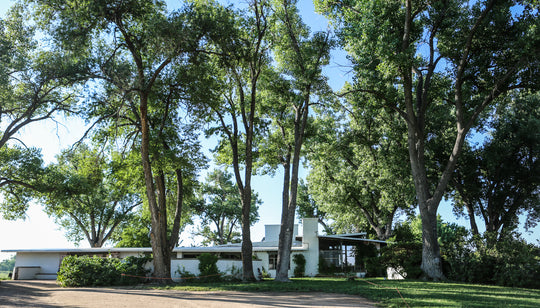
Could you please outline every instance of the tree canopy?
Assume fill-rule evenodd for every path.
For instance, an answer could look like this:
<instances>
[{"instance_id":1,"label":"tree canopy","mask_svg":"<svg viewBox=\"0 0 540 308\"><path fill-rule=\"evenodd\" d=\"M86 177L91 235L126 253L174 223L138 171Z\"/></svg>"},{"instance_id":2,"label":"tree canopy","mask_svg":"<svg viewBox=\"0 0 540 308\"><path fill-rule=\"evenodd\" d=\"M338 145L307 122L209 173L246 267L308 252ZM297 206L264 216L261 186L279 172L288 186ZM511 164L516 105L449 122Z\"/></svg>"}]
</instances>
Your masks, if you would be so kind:
<instances>
[{"instance_id":1,"label":"tree canopy","mask_svg":"<svg viewBox=\"0 0 540 308\"><path fill-rule=\"evenodd\" d=\"M57 164L48 167L55 176L49 176L51 191L43 195L42 199L45 205L45 211L48 215L53 216L66 232L68 238L77 243L84 238L88 241L91 247L102 247L106 241L110 238L120 224L129 220L136 208L142 206L142 197L136 180L138 176L131 171L137 169L137 160L119 153L108 154L91 148L83 144L72 150L65 151L59 155Z\"/></svg>"},{"instance_id":2,"label":"tree canopy","mask_svg":"<svg viewBox=\"0 0 540 308\"><path fill-rule=\"evenodd\" d=\"M497 106L486 128L486 139L479 145L475 145L470 141L464 152L460 163L456 169L452 184L454 191L453 199L456 209L466 208L471 225L471 229L474 234L479 234L475 217L480 216L484 223L486 232L495 234L496 238L503 239L516 229L519 224L519 215L526 215L525 228L534 227L539 222L540 207L540 163L538 159L540 152L540 106L538 93L532 94L524 94L510 95Z\"/></svg>"},{"instance_id":3,"label":"tree canopy","mask_svg":"<svg viewBox=\"0 0 540 308\"><path fill-rule=\"evenodd\" d=\"M317 2L318 9L332 20L344 47L353 63L355 75L354 84L343 93L360 94L366 99L354 99L359 104L370 102L400 116L406 125L409 157L420 212L423 224L423 245L422 268L426 276L432 279L444 279L437 236L436 221L437 210L446 191L468 133L477 123L482 111L493 104L498 97L513 89L526 88L539 89L534 76L538 76L539 58L538 11L534 4L517 1L477 1L473 3L463 0L430 2L409 0L403 1L331 1L321 0ZM441 138L440 123L434 111L440 106L449 111L453 118L452 141L444 147L447 154L444 162L434 163L430 156L428 144L430 140Z\"/></svg>"},{"instance_id":4,"label":"tree canopy","mask_svg":"<svg viewBox=\"0 0 540 308\"><path fill-rule=\"evenodd\" d=\"M201 244L205 245L211 244L216 245L221 245L229 243L241 243L241 234L238 230L242 219L242 208L241 197L236 186L232 181L232 175L224 170L216 169L208 174L206 180L200 188L201 202L194 205L194 211L202 220L202 227L197 232L205 238ZM256 193L252 192L252 202L250 218L250 222L252 225L258 221L259 217L258 212L258 208L261 203Z\"/></svg>"},{"instance_id":5,"label":"tree canopy","mask_svg":"<svg viewBox=\"0 0 540 308\"><path fill-rule=\"evenodd\" d=\"M479 234L476 218L482 217L488 233L496 233L503 242L515 228L520 215L527 215L526 228L538 223L538 109L540 37L540 21L537 1L484 0L404 1L317 0L316 9L330 19L336 35L329 31L311 33L300 12L298 0L252 0L238 8L213 1L182 1L176 10L168 10L166 1L146 0L20 0L0 22L0 211L5 218L22 218L31 200L42 200L46 212L64 226L71 240L87 239L93 247L110 240L122 246L152 246L155 277L170 279L172 250L178 244L180 232L196 213L204 226L199 231L218 244L241 240L244 280L255 280L250 226L257 220L258 195L253 188L253 175L282 171L281 216L276 280L287 282L295 215L317 217L329 232L368 232L370 237L387 240L404 230L396 228L396 216L418 214L422 239L421 265L424 277L445 280L438 239L448 235L438 233L438 211L442 198L451 198L457 214L466 209L473 233ZM39 149L28 147L22 142L23 129L38 121L58 121L57 116L76 116L88 124L89 129L71 149L60 152L56 161L45 165ZM329 88L325 70L337 41L352 63L352 80L336 94ZM203 150L204 136L217 142L213 163L233 173L217 171L208 174L207 183L199 184L199 172L209 166ZM306 186L302 181L302 167L308 172Z\"/></svg>"}]
</instances>

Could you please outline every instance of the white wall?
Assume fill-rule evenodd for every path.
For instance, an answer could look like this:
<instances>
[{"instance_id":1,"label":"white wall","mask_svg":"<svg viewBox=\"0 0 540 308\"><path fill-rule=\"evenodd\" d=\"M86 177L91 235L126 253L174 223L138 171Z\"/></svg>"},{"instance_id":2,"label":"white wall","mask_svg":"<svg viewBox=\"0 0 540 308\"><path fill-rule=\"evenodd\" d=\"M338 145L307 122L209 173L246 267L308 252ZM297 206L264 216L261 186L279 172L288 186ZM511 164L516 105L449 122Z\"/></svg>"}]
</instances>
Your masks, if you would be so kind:
<instances>
[{"instance_id":1,"label":"white wall","mask_svg":"<svg viewBox=\"0 0 540 308\"><path fill-rule=\"evenodd\" d=\"M272 224L270 225L265 225L265 233L264 242L275 242L279 241L279 237L281 225L277 224ZM298 234L298 224L294 224L293 231L293 238L297 236Z\"/></svg>"},{"instance_id":2,"label":"white wall","mask_svg":"<svg viewBox=\"0 0 540 308\"><path fill-rule=\"evenodd\" d=\"M305 218L302 220L303 234L303 244L308 246L308 250L303 252L306 259L305 276L314 276L318 273L319 251L318 228L318 218Z\"/></svg>"},{"instance_id":3,"label":"white wall","mask_svg":"<svg viewBox=\"0 0 540 308\"><path fill-rule=\"evenodd\" d=\"M27 252L29 253L22 252L18 252L16 258L15 267L26 266L40 266L41 268L40 273L55 273L59 270L61 253L35 253Z\"/></svg>"},{"instance_id":4,"label":"white wall","mask_svg":"<svg viewBox=\"0 0 540 308\"><path fill-rule=\"evenodd\" d=\"M174 281L182 281L181 277L178 272L178 268L196 275L200 274L199 268L198 270L199 261L195 259L182 259L178 260L171 260L171 276ZM218 260L217 265L219 271L228 275L235 274L235 272L241 274L242 264L242 260ZM258 275L258 268L262 271L263 261L253 261L253 266L255 277L259 276Z\"/></svg>"}]
</instances>

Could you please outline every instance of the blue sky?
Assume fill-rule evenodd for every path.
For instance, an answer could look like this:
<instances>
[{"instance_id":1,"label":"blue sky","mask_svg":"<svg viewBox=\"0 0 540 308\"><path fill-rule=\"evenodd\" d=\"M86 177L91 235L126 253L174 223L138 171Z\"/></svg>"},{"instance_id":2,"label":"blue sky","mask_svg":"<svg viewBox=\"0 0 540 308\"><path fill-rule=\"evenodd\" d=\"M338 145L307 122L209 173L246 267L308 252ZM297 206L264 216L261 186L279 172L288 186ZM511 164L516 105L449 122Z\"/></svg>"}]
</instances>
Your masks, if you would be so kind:
<instances>
[{"instance_id":1,"label":"blue sky","mask_svg":"<svg viewBox=\"0 0 540 308\"><path fill-rule=\"evenodd\" d=\"M48 218L42 211L39 205L32 205L27 213L27 220L7 221L0 219L0 249L74 247L74 244L67 241L52 219ZM41 148L46 162L54 161L55 155L75 142L83 135L85 128L80 119L57 118L58 122L48 121L34 124L25 128L18 137L28 145ZM266 176L256 176L253 180L253 188L258 194L263 203L260 207L260 220L252 229L252 240L259 241L264 235L264 224L280 224L281 207L282 175L279 171L274 177ZM331 86L336 90L340 89L344 82L351 79L351 75L348 74L350 67L343 51L334 51L330 65L325 69L325 73L329 78ZM304 20L310 27L312 31L326 31L329 24L325 18L315 13L311 0L299 0L299 7ZM455 222L469 227L468 221L463 218L457 220L451 211L451 205L447 203L443 203L438 210L445 221ZM536 227L533 234L523 234L528 241L536 243L539 238L540 227ZM0 4L0 16L3 16L13 1L2 0ZM188 227L183 234L184 244L189 244L192 227ZM212 140L205 140L204 144L206 153L209 154L208 149L216 146ZM236 3L236 1L228 0L223 0L222 3ZM87 243L83 241L79 247L88 247ZM4 254L0 254L0 260L8 256ZM177 1L169 1L173 3L180 3ZM481 224L481 219L476 221Z\"/></svg>"}]
</instances>

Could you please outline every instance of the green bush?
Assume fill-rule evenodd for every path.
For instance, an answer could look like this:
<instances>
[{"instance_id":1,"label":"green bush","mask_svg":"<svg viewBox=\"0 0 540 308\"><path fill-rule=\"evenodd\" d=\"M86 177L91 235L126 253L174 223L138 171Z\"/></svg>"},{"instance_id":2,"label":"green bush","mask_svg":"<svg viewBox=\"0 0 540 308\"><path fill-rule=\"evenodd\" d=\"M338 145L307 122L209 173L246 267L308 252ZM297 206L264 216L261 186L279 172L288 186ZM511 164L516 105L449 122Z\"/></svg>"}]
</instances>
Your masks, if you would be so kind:
<instances>
[{"instance_id":1,"label":"green bush","mask_svg":"<svg viewBox=\"0 0 540 308\"><path fill-rule=\"evenodd\" d=\"M201 281L205 281L209 282L214 281L219 281L221 274L219 271L217 266L218 256L213 254L207 253L203 253L198 257L199 263L199 269L200 273L199 278Z\"/></svg>"},{"instance_id":2,"label":"green bush","mask_svg":"<svg viewBox=\"0 0 540 308\"><path fill-rule=\"evenodd\" d=\"M297 254L293 255L293 261L295 265L294 272L294 276L297 277L304 277L305 273L305 270L306 260L303 254Z\"/></svg>"},{"instance_id":3,"label":"green bush","mask_svg":"<svg viewBox=\"0 0 540 308\"><path fill-rule=\"evenodd\" d=\"M191 280L197 277L196 275L186 270L184 266L181 267L179 266L176 271L176 272L180 277L182 282L184 282L190 280Z\"/></svg>"},{"instance_id":4,"label":"green bush","mask_svg":"<svg viewBox=\"0 0 540 308\"><path fill-rule=\"evenodd\" d=\"M422 273L420 266L421 265L422 251L422 244L418 242L402 242L400 243L392 244L385 247L381 248L381 255L378 259L380 263L385 268L390 267L395 269L398 273L407 278L411 279L415 279L420 277Z\"/></svg>"},{"instance_id":5,"label":"green bush","mask_svg":"<svg viewBox=\"0 0 540 308\"><path fill-rule=\"evenodd\" d=\"M15 262L15 256L13 256L9 259L7 259L0 262L0 272L12 272L14 268Z\"/></svg>"},{"instance_id":6,"label":"green bush","mask_svg":"<svg viewBox=\"0 0 540 308\"><path fill-rule=\"evenodd\" d=\"M242 280L243 274L243 270L242 266L238 267L233 264L222 277L223 280L231 282L238 282Z\"/></svg>"},{"instance_id":7,"label":"green bush","mask_svg":"<svg viewBox=\"0 0 540 308\"><path fill-rule=\"evenodd\" d=\"M149 261L149 257L129 257L123 260L115 258L107 258L84 256L66 256L62 261L57 277L57 281L61 286L66 287L99 286L106 286L126 284L132 284L140 282L141 278L131 277L123 277L122 273L135 276L146 276L147 271L144 269L144 265Z\"/></svg>"},{"instance_id":8,"label":"green bush","mask_svg":"<svg viewBox=\"0 0 540 308\"><path fill-rule=\"evenodd\" d=\"M373 244L368 244L360 243L355 246L354 250L355 256L355 267L356 269L360 268L361 270L366 272L366 277L381 277L386 275L386 267L380 263L378 257L379 251Z\"/></svg>"},{"instance_id":9,"label":"green bush","mask_svg":"<svg viewBox=\"0 0 540 308\"><path fill-rule=\"evenodd\" d=\"M141 278L146 276L150 271L145 268L146 264L153 259L149 256L137 257L133 256L129 256L122 260L117 266L117 270L121 273L126 275L121 275L121 279L120 284L125 285L130 285L139 283L147 281L147 278Z\"/></svg>"},{"instance_id":10,"label":"green bush","mask_svg":"<svg viewBox=\"0 0 540 308\"><path fill-rule=\"evenodd\" d=\"M540 248L534 245L529 244L522 240L509 237L495 241L488 235L483 237L474 237L457 244L450 250L442 250L442 254L445 262L445 275L452 280L464 282L491 284L514 287L540 288L540 280L538 280L538 273L540 273Z\"/></svg>"}]
</instances>

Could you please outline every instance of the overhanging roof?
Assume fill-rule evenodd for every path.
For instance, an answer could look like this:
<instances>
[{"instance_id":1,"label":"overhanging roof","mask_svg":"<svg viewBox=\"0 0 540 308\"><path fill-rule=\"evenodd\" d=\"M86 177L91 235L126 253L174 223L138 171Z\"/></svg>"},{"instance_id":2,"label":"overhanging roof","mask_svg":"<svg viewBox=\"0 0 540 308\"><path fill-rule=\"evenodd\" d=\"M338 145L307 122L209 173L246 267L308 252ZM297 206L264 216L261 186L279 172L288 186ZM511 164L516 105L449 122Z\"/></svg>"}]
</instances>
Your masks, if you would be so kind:
<instances>
[{"instance_id":1,"label":"overhanging roof","mask_svg":"<svg viewBox=\"0 0 540 308\"><path fill-rule=\"evenodd\" d=\"M17 252L26 253L117 253L121 252L142 253L151 253L153 249L149 247L129 248L116 248L110 247L108 248L54 248L32 249L11 249L1 250L1 252L12 253L19 253ZM181 252L192 253L217 252L241 252L241 245L224 245L222 246L198 247L176 247L173 249L173 253L177 253ZM253 246L253 252L274 251L278 250L278 246ZM292 251L303 251L308 249L307 245L301 246L293 246Z\"/></svg>"},{"instance_id":2,"label":"overhanging roof","mask_svg":"<svg viewBox=\"0 0 540 308\"><path fill-rule=\"evenodd\" d=\"M152 248L147 247L131 248L121 248L107 247L105 248L53 248L31 249L11 249L1 250L1 252L25 252L29 253L36 252L61 253L85 253L89 252L96 253L121 252L152 252Z\"/></svg>"},{"instance_id":3,"label":"overhanging roof","mask_svg":"<svg viewBox=\"0 0 540 308\"><path fill-rule=\"evenodd\" d=\"M359 238L351 237L343 235L322 235L324 236L319 236L320 239L328 239L343 240L347 241L364 242L387 243L386 241L378 240L367 239L363 238Z\"/></svg>"}]
</instances>

